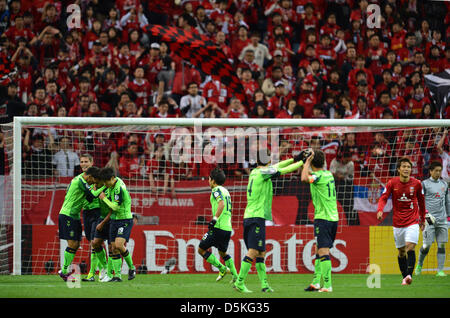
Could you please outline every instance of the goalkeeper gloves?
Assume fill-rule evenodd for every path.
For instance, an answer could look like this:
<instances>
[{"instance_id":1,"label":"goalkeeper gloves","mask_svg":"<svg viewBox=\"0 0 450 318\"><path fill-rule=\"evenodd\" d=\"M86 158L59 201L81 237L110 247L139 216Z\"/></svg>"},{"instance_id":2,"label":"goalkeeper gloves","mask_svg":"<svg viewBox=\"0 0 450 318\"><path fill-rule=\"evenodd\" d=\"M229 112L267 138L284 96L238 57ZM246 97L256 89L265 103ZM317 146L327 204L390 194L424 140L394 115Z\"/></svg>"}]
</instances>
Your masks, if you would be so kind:
<instances>
[{"instance_id":1,"label":"goalkeeper gloves","mask_svg":"<svg viewBox=\"0 0 450 318\"><path fill-rule=\"evenodd\" d=\"M214 218L209 222L208 227L209 230L212 230L214 228L217 221L217 218L216 217L212 217Z\"/></svg>"},{"instance_id":2,"label":"goalkeeper gloves","mask_svg":"<svg viewBox=\"0 0 450 318\"><path fill-rule=\"evenodd\" d=\"M428 225L434 225L436 220L434 216L427 212L425 216L425 219Z\"/></svg>"},{"instance_id":3,"label":"goalkeeper gloves","mask_svg":"<svg viewBox=\"0 0 450 318\"><path fill-rule=\"evenodd\" d=\"M294 160L295 162L302 161L304 164L306 161L306 159L312 155L312 153L311 149L307 148L309 149L302 150L298 155L294 156Z\"/></svg>"}]
</instances>

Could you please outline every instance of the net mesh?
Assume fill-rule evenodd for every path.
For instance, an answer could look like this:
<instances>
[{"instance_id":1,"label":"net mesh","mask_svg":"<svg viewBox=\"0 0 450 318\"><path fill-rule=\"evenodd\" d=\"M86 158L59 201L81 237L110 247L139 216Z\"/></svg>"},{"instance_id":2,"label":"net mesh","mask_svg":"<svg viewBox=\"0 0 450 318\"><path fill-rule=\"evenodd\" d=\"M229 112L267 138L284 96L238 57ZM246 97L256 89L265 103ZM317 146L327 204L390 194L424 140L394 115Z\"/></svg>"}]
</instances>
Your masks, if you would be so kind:
<instances>
[{"instance_id":1,"label":"net mesh","mask_svg":"<svg viewBox=\"0 0 450 318\"><path fill-rule=\"evenodd\" d=\"M139 273L196 272L207 272L215 270L198 255L197 249L211 216L209 173L214 166L222 167L228 177L225 186L230 192L233 206L232 218L233 232L228 251L238 265L246 252L242 231L242 223L246 202L248 174L256 164L255 155L266 144L271 151L272 161L283 160L291 157L308 147L323 149L326 156L326 168L334 173L340 220L335 245L331 251L333 271L341 273L365 273L369 264L379 264L385 272L397 273L391 213L385 213L382 222L375 219L377 202L388 179L395 175L397 158L408 155L413 163L412 175L420 180L428 177L428 166L431 161L442 159L441 147L448 156L448 140L441 141L443 128L301 127L251 128L240 130L230 127L95 126L27 126L22 131L22 274L55 274L61 266L60 261L66 243L58 238L58 215L68 186L72 178L81 173L80 158L89 153L98 167L111 167L124 181L132 197L132 212L138 216L138 222L132 233L128 246ZM284 272L309 273L313 271L314 249L313 219L314 211L308 184L300 183L300 170L274 180L273 221L267 221L267 267L269 272ZM1 200L0 237L0 273L12 272L12 174L12 126L1 126L3 155L0 185ZM90 250L88 241L84 238L74 261L83 273L89 269ZM435 257L428 257L424 265L424 272L437 268ZM385 211L389 211L392 205L388 202ZM443 175L448 181L448 170Z\"/></svg>"}]
</instances>

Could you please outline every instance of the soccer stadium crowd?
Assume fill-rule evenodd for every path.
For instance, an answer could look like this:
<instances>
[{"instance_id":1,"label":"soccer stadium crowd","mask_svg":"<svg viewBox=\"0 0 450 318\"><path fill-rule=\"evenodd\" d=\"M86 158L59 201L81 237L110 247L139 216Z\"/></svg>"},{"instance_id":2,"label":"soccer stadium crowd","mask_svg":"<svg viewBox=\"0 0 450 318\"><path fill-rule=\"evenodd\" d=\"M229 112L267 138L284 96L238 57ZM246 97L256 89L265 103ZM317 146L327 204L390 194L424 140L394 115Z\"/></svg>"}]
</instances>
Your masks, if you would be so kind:
<instances>
[{"instance_id":1,"label":"soccer stadium crowd","mask_svg":"<svg viewBox=\"0 0 450 318\"><path fill-rule=\"evenodd\" d=\"M429 119L450 118L450 101L446 106L436 105L423 79L426 74L438 73L450 67L450 2L406 0L369 1L365 0L149 0L118 0L114 1L86 0L55 1L51 0L0 0L0 59L14 63L15 69L7 76L3 73L0 100L0 123L10 122L14 116L142 117L235 118L247 119L258 118L384 118ZM327 164L350 153L361 174L381 151L387 156L401 151L421 158L418 176L423 176L428 161L435 157L445 161L449 168L448 136L444 130L437 130L410 136L408 131L375 134L364 142L355 141L355 136L330 134L315 136L304 141L290 140L283 143L281 148L287 154L304 146L317 146L328 150ZM143 134L116 134L73 131L70 136L70 146L75 153L92 152L98 166L113 165L124 178L142 174L143 167L160 167L167 155L163 147L171 136L165 131ZM152 24L177 27L206 37L216 44L226 56L242 83L245 99L240 98L216 77L203 73L199 67L181 58L156 36L145 32L145 27ZM55 156L65 133L54 128L50 133L45 130L24 131L24 162L31 161L39 147L46 147L48 156ZM177 167L173 175L191 177L208 175L209 166L195 167ZM377 4L381 14L380 27L368 27L367 6ZM236 177L247 172L248 167L228 165L227 172ZM76 11L67 10L72 3L81 8L81 18L77 26ZM38 162L52 162L57 165L56 159L42 160L34 158ZM375 165L385 172L391 169ZM52 174L45 171L37 175Z\"/></svg>"}]
</instances>

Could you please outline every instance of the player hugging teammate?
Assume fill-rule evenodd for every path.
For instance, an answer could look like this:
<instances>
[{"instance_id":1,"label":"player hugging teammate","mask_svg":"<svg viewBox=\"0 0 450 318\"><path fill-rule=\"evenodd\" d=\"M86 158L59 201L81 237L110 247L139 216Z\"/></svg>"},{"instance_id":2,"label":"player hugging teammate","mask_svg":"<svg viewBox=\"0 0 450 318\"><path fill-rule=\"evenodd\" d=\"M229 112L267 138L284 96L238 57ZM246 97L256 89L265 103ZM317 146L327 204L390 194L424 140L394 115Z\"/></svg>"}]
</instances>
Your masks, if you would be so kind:
<instances>
[{"instance_id":1,"label":"player hugging teammate","mask_svg":"<svg viewBox=\"0 0 450 318\"><path fill-rule=\"evenodd\" d=\"M106 258L101 244L107 239L111 245L110 263L114 271L113 277L101 281L121 282L122 257L126 262L129 268L128 280L134 279L136 271L131 256L126 248L126 242L128 242L133 224L133 217L131 211L131 198L123 181L114 175L112 168L103 168L91 167L72 180L68 188L59 217L59 233L60 239L67 240L68 246L65 251L62 269L57 273L65 281L74 279L71 275L69 268L80 245L82 234L80 215L82 209L86 204L85 200L91 202L97 197L100 202L101 217L95 228L94 238L101 238L93 243L93 252L102 268L106 267ZM109 225L109 234L105 232ZM96 190L95 185L100 187ZM96 266L92 266L94 271Z\"/></svg>"}]
</instances>

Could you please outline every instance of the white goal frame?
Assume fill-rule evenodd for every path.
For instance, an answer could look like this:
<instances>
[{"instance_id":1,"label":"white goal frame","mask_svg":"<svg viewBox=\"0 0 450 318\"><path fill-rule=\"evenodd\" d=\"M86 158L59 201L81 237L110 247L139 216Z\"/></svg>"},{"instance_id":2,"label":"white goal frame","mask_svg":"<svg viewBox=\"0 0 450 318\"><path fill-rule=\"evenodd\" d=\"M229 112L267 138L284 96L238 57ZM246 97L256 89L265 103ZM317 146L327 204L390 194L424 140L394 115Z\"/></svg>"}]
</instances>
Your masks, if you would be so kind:
<instances>
[{"instance_id":1,"label":"white goal frame","mask_svg":"<svg viewBox=\"0 0 450 318\"><path fill-rule=\"evenodd\" d=\"M22 186L21 182L22 150L22 144L21 135L22 127L28 125L68 125L87 126L92 125L115 126L133 125L134 126L188 126L193 127L197 125L217 127L222 126L265 127L294 127L298 126L321 127L369 127L388 128L393 127L397 128L406 127L450 127L450 120L442 119L235 119L215 118L211 119L197 118L112 118L106 117L102 118L70 117L31 117L19 116L14 118L13 127L13 217L13 275L21 275L22 260L21 249L22 224L21 219L21 208L22 202L21 198Z\"/></svg>"}]
</instances>

